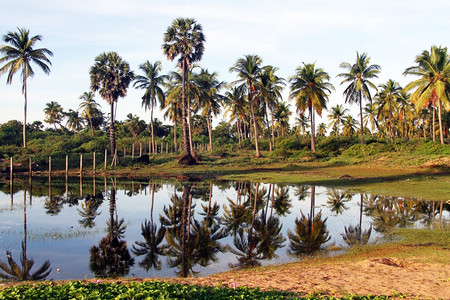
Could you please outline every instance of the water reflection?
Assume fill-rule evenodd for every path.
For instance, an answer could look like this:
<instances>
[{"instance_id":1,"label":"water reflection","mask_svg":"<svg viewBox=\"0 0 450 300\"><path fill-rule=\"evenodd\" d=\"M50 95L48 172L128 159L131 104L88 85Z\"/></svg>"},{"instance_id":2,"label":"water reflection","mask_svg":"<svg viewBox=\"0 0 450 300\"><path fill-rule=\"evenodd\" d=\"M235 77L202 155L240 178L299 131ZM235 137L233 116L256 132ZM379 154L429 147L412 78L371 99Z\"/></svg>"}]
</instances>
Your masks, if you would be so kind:
<instances>
[{"instance_id":1,"label":"water reflection","mask_svg":"<svg viewBox=\"0 0 450 300\"><path fill-rule=\"evenodd\" d=\"M20 257L20 264L13 259L12 252L6 249L7 263L0 260L0 269L4 272L0 272L0 278L8 280L15 280L19 281L32 280L45 280L51 272L50 263L47 259L38 269L33 272L30 272L34 265L34 259L27 256L27 226L26 195L26 191L24 191L23 202L23 239L21 245L22 250ZM30 204L31 202L31 193L30 195ZM12 194L11 195L11 199L13 199Z\"/></svg>"},{"instance_id":2,"label":"water reflection","mask_svg":"<svg viewBox=\"0 0 450 300\"><path fill-rule=\"evenodd\" d=\"M54 274L57 279L93 277L148 276L164 277L205 275L231 268L244 268L296 260L299 255L303 256L326 250L331 245L344 246L374 242L396 227L441 227L448 223L450 205L443 202L429 202L405 198L349 193L344 190L302 185L294 186L245 182L127 181L114 178L54 178L33 178L33 186L26 180L16 179L12 185L8 181L0 182L0 212L2 216L0 223L0 243L13 252L22 250L21 258L31 261L27 256L27 234L26 211L29 207L33 220L31 228L32 252L43 260L51 253L52 265L67 272ZM12 268L9 262L11 252L5 257L0 255L0 260L5 262L3 270ZM45 264L34 273L48 276L50 267ZM13 202L14 196L24 194L23 207ZM24 212L24 239L21 235L22 229L13 225L22 221L22 208ZM27 191L30 196L29 204L25 200ZM12 186L15 193L7 195ZM32 203L30 191L34 198Z\"/></svg>"}]
</instances>

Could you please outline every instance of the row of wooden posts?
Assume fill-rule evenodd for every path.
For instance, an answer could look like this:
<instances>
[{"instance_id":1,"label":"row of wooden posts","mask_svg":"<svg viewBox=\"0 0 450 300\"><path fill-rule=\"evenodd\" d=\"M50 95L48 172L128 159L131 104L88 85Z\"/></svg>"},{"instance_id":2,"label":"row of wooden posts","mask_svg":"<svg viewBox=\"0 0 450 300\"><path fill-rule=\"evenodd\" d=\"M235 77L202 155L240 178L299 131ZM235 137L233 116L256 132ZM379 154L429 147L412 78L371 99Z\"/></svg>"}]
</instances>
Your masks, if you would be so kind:
<instances>
[{"instance_id":1,"label":"row of wooden posts","mask_svg":"<svg viewBox=\"0 0 450 300\"><path fill-rule=\"evenodd\" d=\"M207 151L208 145L199 144L195 144L194 149L197 151ZM116 149L111 162L111 166L116 166L119 160L119 156ZM96 152L93 152L92 162L92 171L94 174L97 170L96 161ZM108 162L108 151L109 150L105 149L104 156L104 162L103 169L106 170ZM83 154L80 154L79 171L80 174L83 173ZM67 176L69 169L69 164L68 155L66 155L65 160L65 172ZM49 156L48 167L48 172L50 176L52 172L52 158L53 157ZM11 156L10 161L10 178L14 177L13 176L13 159ZM131 156L133 160L135 157L135 145L133 142L131 149ZM29 157L29 171L30 177L32 174L32 161ZM142 156L143 152L142 142L139 145L139 156ZM164 153L164 144L165 143L161 142L160 153ZM166 142L165 153L168 154L169 152L169 146ZM126 147L124 147L123 156L121 157L125 158L127 153ZM173 149L174 148L170 149L170 153L172 153ZM149 142L149 148L151 145Z\"/></svg>"}]
</instances>

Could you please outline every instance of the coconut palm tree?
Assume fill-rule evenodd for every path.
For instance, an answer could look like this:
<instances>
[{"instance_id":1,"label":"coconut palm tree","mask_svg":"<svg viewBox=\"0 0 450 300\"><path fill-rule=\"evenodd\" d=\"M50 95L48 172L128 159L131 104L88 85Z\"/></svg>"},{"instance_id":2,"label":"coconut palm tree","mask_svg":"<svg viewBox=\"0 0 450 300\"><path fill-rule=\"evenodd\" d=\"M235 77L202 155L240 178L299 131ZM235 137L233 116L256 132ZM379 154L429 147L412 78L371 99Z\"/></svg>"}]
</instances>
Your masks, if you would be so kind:
<instances>
[{"instance_id":1,"label":"coconut palm tree","mask_svg":"<svg viewBox=\"0 0 450 300\"><path fill-rule=\"evenodd\" d=\"M47 103L45 109L44 107L44 112L46 117L43 121L50 124L53 124L56 131L56 125L58 125L62 128L61 124L65 114L64 113L63 109L60 104L55 101L50 101L52 102Z\"/></svg>"},{"instance_id":2,"label":"coconut palm tree","mask_svg":"<svg viewBox=\"0 0 450 300\"><path fill-rule=\"evenodd\" d=\"M356 120L350 115L346 115L343 119L342 124L343 124L343 128L342 135L345 136L351 136L355 135L357 126L358 125Z\"/></svg>"},{"instance_id":3,"label":"coconut palm tree","mask_svg":"<svg viewBox=\"0 0 450 300\"><path fill-rule=\"evenodd\" d=\"M324 136L326 135L326 131L327 125L323 122L321 122L318 127L317 134L317 136Z\"/></svg>"},{"instance_id":4,"label":"coconut palm tree","mask_svg":"<svg viewBox=\"0 0 450 300\"><path fill-rule=\"evenodd\" d=\"M168 27L164 35L163 53L172 61L179 56L178 65L182 72L182 115L183 137L183 142L184 156L178 163L191 165L195 163L194 157L192 157L191 148L189 142L189 136L187 119L187 113L188 105L185 93L185 74L194 62L200 61L203 55L204 49L205 35L204 37L202 26L193 19L189 18L178 18L173 21L172 25Z\"/></svg>"},{"instance_id":5,"label":"coconut palm tree","mask_svg":"<svg viewBox=\"0 0 450 300\"><path fill-rule=\"evenodd\" d=\"M0 63L5 63L0 69L0 75L8 72L7 80L7 84L11 84L14 76L19 70L21 74L22 89L22 93L24 96L24 119L22 136L23 134L23 147L26 148L26 133L27 111L27 79L34 76L34 71L30 63L34 63L42 69L45 74L49 74L51 63L47 56L53 56L53 53L49 50L45 48L41 48L35 49L35 44L42 39L41 35L29 37L29 30L24 28L18 28L18 32L9 32L3 36L3 41L9 45L0 46L0 53L4 55L0 59Z\"/></svg>"},{"instance_id":6,"label":"coconut palm tree","mask_svg":"<svg viewBox=\"0 0 450 300\"><path fill-rule=\"evenodd\" d=\"M239 149L241 146L241 141L244 137L243 130L243 126L246 126L247 115L246 114L246 106L245 97L242 88L238 87L230 87L230 89L225 93L225 97L224 101L227 108L226 107L225 115L230 114L230 120L231 122L235 120L236 124L238 139Z\"/></svg>"},{"instance_id":7,"label":"coconut palm tree","mask_svg":"<svg viewBox=\"0 0 450 300\"><path fill-rule=\"evenodd\" d=\"M365 128L367 123L370 123L371 127L371 134L373 137L375 130L376 127L378 131L380 131L380 127L377 120L377 106L375 103L371 102L370 103L366 103L366 105L363 109L363 118L364 126Z\"/></svg>"},{"instance_id":8,"label":"coconut palm tree","mask_svg":"<svg viewBox=\"0 0 450 300\"><path fill-rule=\"evenodd\" d=\"M146 127L145 121L141 120L140 119L137 115L134 115L134 117L131 113L127 115L128 120L125 120L125 127L131 132L133 137L137 137L140 133L144 131Z\"/></svg>"},{"instance_id":9,"label":"coconut palm tree","mask_svg":"<svg viewBox=\"0 0 450 300\"><path fill-rule=\"evenodd\" d=\"M79 132L83 127L84 126L84 122L83 120L80 116L78 112L71 109L69 109L69 111L64 115L67 117L66 126L69 130L71 130L75 132Z\"/></svg>"},{"instance_id":10,"label":"coconut palm tree","mask_svg":"<svg viewBox=\"0 0 450 300\"><path fill-rule=\"evenodd\" d=\"M224 97L219 93L221 89L225 86L225 82L217 80L219 74L215 72L209 73L207 69L202 68L199 74L197 83L199 87L200 93L200 105L202 109L202 115L206 117L208 130L209 140L209 150L212 151L213 150L212 139L212 116L216 117L220 113L221 103Z\"/></svg>"},{"instance_id":11,"label":"coconut palm tree","mask_svg":"<svg viewBox=\"0 0 450 300\"><path fill-rule=\"evenodd\" d=\"M95 94L91 91L87 92L84 92L79 98L81 101L78 110L81 110L81 116L86 119L88 120L92 135L93 137L94 131L93 120L92 120L96 115L97 117L100 107L100 106L94 99Z\"/></svg>"},{"instance_id":12,"label":"coconut palm tree","mask_svg":"<svg viewBox=\"0 0 450 300\"><path fill-rule=\"evenodd\" d=\"M290 86L290 97L294 99L296 102L297 111L301 114L308 110L309 112L311 123L311 150L316 153L315 142L315 113L317 113L320 117L323 109L326 108L326 102L328 101L328 97L327 93L331 93L334 89L333 85L329 82L330 77L323 69L315 67L315 64L305 64L296 68L296 74L289 78Z\"/></svg>"},{"instance_id":13,"label":"coconut palm tree","mask_svg":"<svg viewBox=\"0 0 450 300\"><path fill-rule=\"evenodd\" d=\"M109 52L107 53L102 53L95 58L95 63L90 69L90 76L91 88L94 92L98 90L100 95L110 106L110 126L109 131L111 154L114 155L116 147L115 130L114 124L115 118L115 114L114 105L117 105L118 99L127 95L127 89L134 78L134 73L130 69L129 64L125 61L115 52Z\"/></svg>"},{"instance_id":14,"label":"coconut palm tree","mask_svg":"<svg viewBox=\"0 0 450 300\"><path fill-rule=\"evenodd\" d=\"M291 114L290 108L290 104L288 104L285 102L279 102L275 108L275 113L274 111L273 117L275 120L275 127L279 128L281 131L281 136L284 137L285 135L289 130L289 118Z\"/></svg>"},{"instance_id":15,"label":"coconut palm tree","mask_svg":"<svg viewBox=\"0 0 450 300\"><path fill-rule=\"evenodd\" d=\"M258 82L259 97L263 100L263 102L266 107L265 112L270 111L271 119L271 139L269 138L270 153L275 145L274 126L274 111L279 103L279 101L282 97L281 93L285 85L285 79L279 77L275 74L279 69L270 65L264 67ZM269 127L268 113L266 113L267 121L267 126Z\"/></svg>"},{"instance_id":16,"label":"coconut palm tree","mask_svg":"<svg viewBox=\"0 0 450 300\"><path fill-rule=\"evenodd\" d=\"M295 124L296 128L295 130L297 134L300 134L304 135L306 134L306 130L310 127L309 122L310 122L309 118L305 115L301 113L300 113L299 117L295 118L296 122Z\"/></svg>"},{"instance_id":17,"label":"coconut palm tree","mask_svg":"<svg viewBox=\"0 0 450 300\"><path fill-rule=\"evenodd\" d=\"M387 124L385 124L386 130L387 135L390 136L392 142L394 142L395 130L394 117L394 113L398 108L397 102L400 95L402 89L398 82L391 79L389 79L386 84L379 85L380 91L375 97L376 103L378 107L378 115L383 116L388 120Z\"/></svg>"},{"instance_id":18,"label":"coconut palm tree","mask_svg":"<svg viewBox=\"0 0 450 300\"><path fill-rule=\"evenodd\" d=\"M144 110L150 109L151 114L150 121L151 133L152 139L151 144L152 146L151 153L155 153L154 129L153 122L153 112L154 108L157 104L156 100L159 100L159 104L162 109L165 104L165 95L162 87L165 83L169 76L159 74L162 69L162 65L160 61L157 61L153 64L147 60L147 61L139 66L139 68L145 75L138 75L135 77L135 81L133 85L136 88L145 90L142 99L142 106L146 109Z\"/></svg>"},{"instance_id":19,"label":"coconut palm tree","mask_svg":"<svg viewBox=\"0 0 450 300\"><path fill-rule=\"evenodd\" d=\"M343 117L348 111L348 109L344 108L343 105L338 105L331 107L331 111L327 116L330 121L329 125L328 126L333 128L333 130L336 134L336 136L339 136L339 130L341 126Z\"/></svg>"},{"instance_id":20,"label":"coconut palm tree","mask_svg":"<svg viewBox=\"0 0 450 300\"><path fill-rule=\"evenodd\" d=\"M410 97L411 102L415 104L417 110L427 107L430 102L431 102L434 109L437 104L439 122L440 140L441 144L444 144L442 121L442 109L450 110L449 91L450 93L450 56L447 52L447 47L442 47L432 46L430 52L426 50L416 57L415 61L418 65L407 68L403 74L420 76L420 78L408 84L405 88L406 91L414 90Z\"/></svg>"},{"instance_id":21,"label":"coconut palm tree","mask_svg":"<svg viewBox=\"0 0 450 300\"><path fill-rule=\"evenodd\" d=\"M370 79L379 77L376 75L380 72L381 66L374 64L370 66L370 59L365 52L360 55L357 51L357 56L356 61L353 65L347 62L340 63L340 67L347 70L349 72L337 74L337 77L342 77L345 79L340 84L349 83L349 84L344 91L345 102L354 103L358 103L360 108L361 144L364 144L363 114L362 111L363 103L363 99L371 100L370 88L376 90L376 86L370 81Z\"/></svg>"},{"instance_id":22,"label":"coconut palm tree","mask_svg":"<svg viewBox=\"0 0 450 300\"><path fill-rule=\"evenodd\" d=\"M238 79L231 84L235 85L239 85L242 90L247 92L247 100L249 104L252 118L253 124L255 143L256 157L262 157L261 153L259 149L258 137L258 129L255 110L255 104L257 91L256 87L257 81L262 71L262 59L257 55L245 55L244 58L238 59L234 66L230 68L230 72L236 72Z\"/></svg>"}]
</instances>

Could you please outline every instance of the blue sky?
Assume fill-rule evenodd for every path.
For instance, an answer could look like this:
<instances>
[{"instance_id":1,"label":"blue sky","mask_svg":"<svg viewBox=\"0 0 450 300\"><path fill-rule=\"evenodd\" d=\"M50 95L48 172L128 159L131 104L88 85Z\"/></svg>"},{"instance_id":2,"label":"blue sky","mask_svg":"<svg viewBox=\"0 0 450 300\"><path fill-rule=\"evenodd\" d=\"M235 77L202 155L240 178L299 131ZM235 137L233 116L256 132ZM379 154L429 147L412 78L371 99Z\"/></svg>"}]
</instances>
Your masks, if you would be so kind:
<instances>
[{"instance_id":1,"label":"blue sky","mask_svg":"<svg viewBox=\"0 0 450 300\"><path fill-rule=\"evenodd\" d=\"M203 27L206 38L204 57L200 63L202 67L219 73L220 79L229 82L235 80L235 74L229 73L229 68L243 55L256 54L262 57L264 65L269 64L279 68L279 75L287 79L302 62L312 63L328 72L336 89L330 97L329 107L343 103L341 80L335 76L343 71L339 66L342 61L353 63L356 57L356 51L368 53L372 63L380 65L382 69L379 79L373 80L376 85L386 82L390 77L404 85L414 78L402 76L403 71L414 64L415 56L434 45L450 46L450 1L446 0L381 0L377 1L293 0L268 1L244 0L216 1L212 0L158 1L131 0L127 1L85 0L70 1L52 0L7 1L2 5L0 23L0 35L15 31L17 27L30 29L32 35L40 34L44 38L37 46L47 48L53 52L51 72L49 76L36 69L36 75L28 82L28 122L45 119L43 111L45 104L51 101L58 101L65 110L78 108L80 95L89 89L89 69L97 55L103 52L115 51L130 63L132 69L139 73L138 66L147 60L153 62L159 59L163 64L163 74L176 69L175 62L168 61L162 53L163 34L174 18L181 17L195 18ZM17 75L12 85L6 85L6 75L1 75L0 80L0 124L12 119L23 120L23 97L21 93L20 79ZM118 110L118 119L123 121L128 113L136 114L148 122L150 113L141 108L142 91L130 88L127 97L119 99ZM97 95L96 100L101 104L103 111L108 111L108 104ZM356 119L357 115L356 105L347 105ZM295 113L295 104L291 102L291 110ZM283 100L288 101L287 88Z\"/></svg>"}]
</instances>

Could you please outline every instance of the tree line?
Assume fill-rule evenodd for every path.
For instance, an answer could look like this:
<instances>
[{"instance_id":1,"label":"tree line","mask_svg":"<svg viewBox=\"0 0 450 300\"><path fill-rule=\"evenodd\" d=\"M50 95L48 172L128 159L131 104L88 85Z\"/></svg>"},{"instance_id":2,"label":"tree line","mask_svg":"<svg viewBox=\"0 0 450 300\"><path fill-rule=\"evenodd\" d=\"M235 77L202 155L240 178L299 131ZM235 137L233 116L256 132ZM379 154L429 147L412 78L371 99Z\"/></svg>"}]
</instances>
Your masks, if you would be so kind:
<instances>
[{"instance_id":1,"label":"tree line","mask_svg":"<svg viewBox=\"0 0 450 300\"><path fill-rule=\"evenodd\" d=\"M116 113L118 100L126 95L130 86L143 91L142 106L150 112L151 153L155 153L155 139L154 108L164 109L164 117L173 122L174 147L177 147L177 125L181 125L183 157L179 161L184 164L194 164L200 159L194 150L192 139L194 119L200 116L206 122L209 150L213 150L212 118L224 110L240 148L244 140L253 141L256 157L261 156L259 139L263 137L268 140L270 152L275 148L276 137L296 133L309 133L311 140L311 150L316 153L316 135L325 135L328 128L331 135L360 136L361 145L367 135L385 138L393 143L396 138L431 137L435 141L437 136L442 145L448 137L450 124L450 58L446 47L434 46L418 55L412 66L405 69L404 74L414 76L414 80L402 88L393 78L378 86L373 82L381 71L381 66L372 63L367 53L357 53L354 63L344 62L339 65L344 71L337 75L345 87L343 95L345 103L355 103L359 105L359 121L353 118L343 104L331 107L327 116L330 123L315 124L316 115L322 116L334 87L330 82L330 75L314 63L304 63L296 68L295 73L287 79L277 76L279 68L269 65L264 65L261 57L252 53L239 58L229 71L236 74L236 80L230 83L220 81L218 74L198 65L203 55L205 39L202 26L194 19L178 18L169 26L164 34L163 53L170 61L177 59L178 69L165 75L160 61L147 61L139 66L138 74L131 70L130 66L117 52L106 52L98 55L90 69L90 91L81 94L79 109L65 112L59 104L53 101L47 104L44 110L46 117L44 121L56 127L62 127L62 119L66 119L66 129L77 132L88 126L91 132L102 127L109 132L111 154L116 153ZM30 36L29 30L21 28L14 32L8 32L2 39L9 45L1 46L0 74L7 74L7 84L11 83L15 74L20 71L24 98L23 147L26 147L27 79L34 76L33 63L49 75L52 52L45 48L35 48L35 44L43 38L39 35ZM292 115L290 105L282 99L281 93L286 86L289 90L289 98L294 100L297 114L294 130L289 127L289 119ZM127 122L134 137L145 130L146 123L129 113ZM95 99L96 92L109 104L109 114L104 114Z\"/></svg>"}]
</instances>

